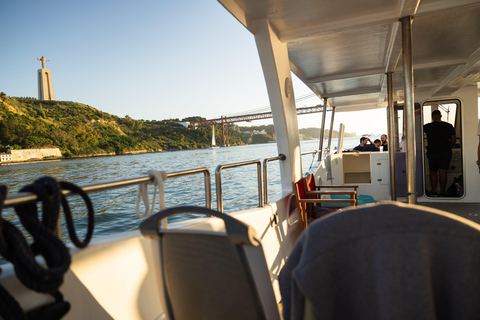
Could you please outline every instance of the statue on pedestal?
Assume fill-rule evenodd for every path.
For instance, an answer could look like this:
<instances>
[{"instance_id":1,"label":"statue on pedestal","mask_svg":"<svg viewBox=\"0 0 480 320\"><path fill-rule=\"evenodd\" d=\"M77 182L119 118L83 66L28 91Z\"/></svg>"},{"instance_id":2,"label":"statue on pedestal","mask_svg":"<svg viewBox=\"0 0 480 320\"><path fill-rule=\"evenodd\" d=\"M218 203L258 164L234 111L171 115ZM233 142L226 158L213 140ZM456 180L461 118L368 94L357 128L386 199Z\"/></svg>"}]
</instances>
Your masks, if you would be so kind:
<instances>
[{"instance_id":1,"label":"statue on pedestal","mask_svg":"<svg viewBox=\"0 0 480 320\"><path fill-rule=\"evenodd\" d=\"M44 56L41 57L36 59L42 62L42 69L39 69L37 73L38 75L38 99L41 100L55 100L51 76L51 72L50 70L45 68L45 62L49 61L50 60L44 58Z\"/></svg>"}]
</instances>

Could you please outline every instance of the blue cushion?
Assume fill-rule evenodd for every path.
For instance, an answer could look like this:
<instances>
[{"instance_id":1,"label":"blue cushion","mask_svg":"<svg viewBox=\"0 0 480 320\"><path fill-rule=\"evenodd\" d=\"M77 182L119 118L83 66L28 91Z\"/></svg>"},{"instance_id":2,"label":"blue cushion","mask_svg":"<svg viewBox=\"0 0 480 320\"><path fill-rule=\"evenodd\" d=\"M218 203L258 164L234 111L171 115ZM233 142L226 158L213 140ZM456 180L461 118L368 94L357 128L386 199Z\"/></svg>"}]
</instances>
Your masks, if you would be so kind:
<instances>
[{"instance_id":1,"label":"blue cushion","mask_svg":"<svg viewBox=\"0 0 480 320\"><path fill-rule=\"evenodd\" d=\"M357 205L360 205L368 203L374 203L378 202L372 196L368 195L358 195L357 198ZM348 203L321 203L322 207L346 207L351 205ZM331 199L350 199L350 197L346 195L331 195Z\"/></svg>"}]
</instances>

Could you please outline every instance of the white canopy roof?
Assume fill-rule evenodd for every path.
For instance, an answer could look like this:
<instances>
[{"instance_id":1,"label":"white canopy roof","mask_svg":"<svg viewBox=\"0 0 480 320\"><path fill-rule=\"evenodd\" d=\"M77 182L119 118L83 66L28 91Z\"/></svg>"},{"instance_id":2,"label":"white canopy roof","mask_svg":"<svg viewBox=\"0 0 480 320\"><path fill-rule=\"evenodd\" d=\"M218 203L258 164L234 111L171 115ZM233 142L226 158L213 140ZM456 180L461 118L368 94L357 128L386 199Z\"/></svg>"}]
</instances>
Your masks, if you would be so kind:
<instances>
[{"instance_id":1,"label":"white canopy roof","mask_svg":"<svg viewBox=\"0 0 480 320\"><path fill-rule=\"evenodd\" d=\"M287 43L291 70L315 92L321 97L328 97L329 104L341 111L382 107L386 106L386 72L393 72L394 100L402 100L403 80L401 51L401 25L398 19L408 16L414 16L412 27L413 43L414 87L430 89L433 96L448 95L465 86L480 81L480 0L332 0L219 0L247 29L254 33L255 19L267 19L281 41Z\"/></svg>"}]
</instances>

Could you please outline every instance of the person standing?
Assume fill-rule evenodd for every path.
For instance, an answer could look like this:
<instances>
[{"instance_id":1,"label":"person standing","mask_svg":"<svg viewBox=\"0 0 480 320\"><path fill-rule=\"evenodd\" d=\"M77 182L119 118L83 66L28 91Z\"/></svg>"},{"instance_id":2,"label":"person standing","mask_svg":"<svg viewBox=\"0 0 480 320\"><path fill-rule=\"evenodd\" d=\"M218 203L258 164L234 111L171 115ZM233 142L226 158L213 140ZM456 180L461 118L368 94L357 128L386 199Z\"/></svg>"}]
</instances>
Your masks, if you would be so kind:
<instances>
[{"instance_id":1,"label":"person standing","mask_svg":"<svg viewBox=\"0 0 480 320\"><path fill-rule=\"evenodd\" d=\"M383 151L388 151L388 138L386 134L382 134L381 137L381 146L383 146Z\"/></svg>"},{"instance_id":2,"label":"person standing","mask_svg":"<svg viewBox=\"0 0 480 320\"><path fill-rule=\"evenodd\" d=\"M432 113L432 122L424 125L423 130L427 137L427 155L429 164L431 189L430 196L437 196L437 182L439 177L441 196L446 196L447 171L449 167L452 156L452 148L456 141L456 135L454 127L450 124L441 120L442 116L440 110L434 110ZM438 172L438 179L437 176L437 170Z\"/></svg>"}]
</instances>

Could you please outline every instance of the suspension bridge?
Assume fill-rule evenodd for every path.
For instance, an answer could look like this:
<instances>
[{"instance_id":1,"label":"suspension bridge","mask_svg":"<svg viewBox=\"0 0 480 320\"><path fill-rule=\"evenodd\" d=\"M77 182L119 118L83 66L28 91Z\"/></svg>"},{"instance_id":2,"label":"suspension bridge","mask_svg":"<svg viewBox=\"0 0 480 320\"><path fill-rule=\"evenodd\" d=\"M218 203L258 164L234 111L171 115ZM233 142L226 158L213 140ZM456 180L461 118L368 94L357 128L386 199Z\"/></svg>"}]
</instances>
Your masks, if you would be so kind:
<instances>
[{"instance_id":1,"label":"suspension bridge","mask_svg":"<svg viewBox=\"0 0 480 320\"><path fill-rule=\"evenodd\" d=\"M259 120L266 119L274 117L273 116L271 111L266 111L262 112L258 110L255 112L247 112L247 114L241 114L222 116L219 118L210 119L206 120L190 122L190 125L194 127L204 127L209 126L218 125L222 126L222 131L223 143L224 147L229 145L228 138L228 124L239 122L250 122L254 120ZM314 113L318 113L323 111L323 103L315 106L297 108L297 115L309 114ZM295 100L297 102L315 97L315 94L308 94ZM271 108L269 106L259 110L266 110Z\"/></svg>"}]
</instances>

